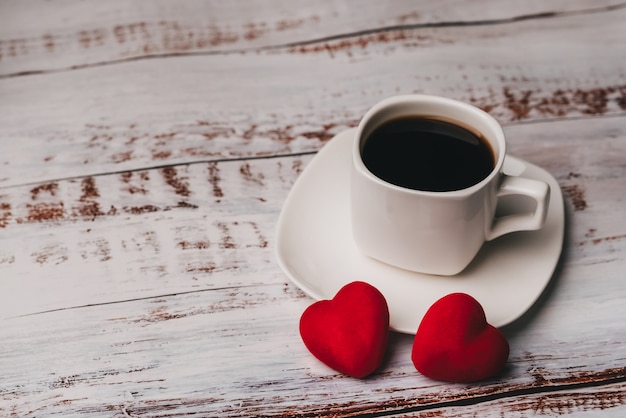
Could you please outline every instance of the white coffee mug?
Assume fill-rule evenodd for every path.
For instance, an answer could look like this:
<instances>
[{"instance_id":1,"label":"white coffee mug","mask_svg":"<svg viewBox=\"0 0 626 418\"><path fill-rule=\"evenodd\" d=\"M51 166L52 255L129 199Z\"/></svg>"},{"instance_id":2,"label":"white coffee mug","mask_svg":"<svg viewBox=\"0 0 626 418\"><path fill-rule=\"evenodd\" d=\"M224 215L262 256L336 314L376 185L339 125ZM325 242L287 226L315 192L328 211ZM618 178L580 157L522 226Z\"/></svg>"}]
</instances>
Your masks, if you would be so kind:
<instances>
[{"instance_id":1,"label":"white coffee mug","mask_svg":"<svg viewBox=\"0 0 626 418\"><path fill-rule=\"evenodd\" d=\"M502 171L506 153L506 144L503 130L496 120L485 112L469 104L446 98L424 95L402 95L383 100L368 111L359 124L353 146L351 182L351 212L353 236L357 246L364 254L395 267L435 275L455 275L462 271L477 254L484 242L514 231L541 229L545 221L549 200L549 186L543 182L518 176L508 176ZM362 151L372 132L382 124L391 120L404 117L420 117L446 121L478 133L490 146L495 164L486 178L466 188L449 191L425 191L399 186L383 180L368 169L363 160ZM506 195L523 195L537 202L534 211L496 218L497 199Z\"/></svg>"}]
</instances>

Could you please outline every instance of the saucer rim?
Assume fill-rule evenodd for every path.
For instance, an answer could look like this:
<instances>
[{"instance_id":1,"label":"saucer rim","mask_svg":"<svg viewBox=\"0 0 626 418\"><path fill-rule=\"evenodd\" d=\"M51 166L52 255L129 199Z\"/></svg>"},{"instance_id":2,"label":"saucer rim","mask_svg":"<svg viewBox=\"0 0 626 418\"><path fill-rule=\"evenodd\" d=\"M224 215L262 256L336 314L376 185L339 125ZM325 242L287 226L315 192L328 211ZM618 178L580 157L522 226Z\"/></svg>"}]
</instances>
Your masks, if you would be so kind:
<instances>
[{"instance_id":1,"label":"saucer rim","mask_svg":"<svg viewBox=\"0 0 626 418\"><path fill-rule=\"evenodd\" d=\"M323 289L316 290L307 284L312 281L300 278L289 266L282 251L284 234L280 232L285 228L285 219L299 193L301 186L325 157L329 153L333 151L338 142L342 140L347 141L346 137L356 132L356 128L350 128L339 133L328 141L305 167L294 183L282 207L275 230L275 241L274 252L280 268L297 287L314 300L330 299L333 295L323 295ZM522 316L538 301L552 279L563 250L565 220L564 205L562 192L555 178L545 169L507 154L506 158L513 166L521 164L525 166L524 170L530 168L539 172L544 180L549 183L551 192L549 205L554 209L549 209L548 218L553 218L556 225L555 237L558 238L558 250L550 259L549 267L545 268L546 274L540 285L522 308L518 309L503 320L489 322L494 326L501 327L508 325ZM368 258L368 262L384 265L388 271L398 271L397 275L404 274L413 275L417 280L421 277L438 277L430 274L408 272L373 259ZM391 316L391 329L398 332L409 334L415 334L417 326L409 328L394 326L394 320ZM343 282L339 279L337 289L351 281ZM354 280L369 281L362 278L355 278ZM528 231L524 233L533 233L538 231ZM559 205L555 210L554 205Z\"/></svg>"}]
</instances>

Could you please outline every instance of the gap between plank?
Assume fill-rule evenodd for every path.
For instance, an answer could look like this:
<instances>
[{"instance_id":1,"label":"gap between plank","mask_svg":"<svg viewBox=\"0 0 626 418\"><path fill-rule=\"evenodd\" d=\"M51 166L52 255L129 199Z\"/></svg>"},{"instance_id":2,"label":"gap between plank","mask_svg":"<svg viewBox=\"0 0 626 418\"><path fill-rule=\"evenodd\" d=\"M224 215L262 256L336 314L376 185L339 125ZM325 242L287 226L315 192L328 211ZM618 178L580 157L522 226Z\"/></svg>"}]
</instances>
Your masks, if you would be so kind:
<instances>
[{"instance_id":1,"label":"gap between plank","mask_svg":"<svg viewBox=\"0 0 626 418\"><path fill-rule=\"evenodd\" d=\"M227 286L221 287L200 289L163 294L126 299L80 305L57 308L9 317L3 318L6 320L21 318L50 313L79 309L101 306L111 305L141 301L168 297L172 297L214 291L218 291L256 287L265 286L275 286L277 283L258 283L260 284L255 284L235 286Z\"/></svg>"},{"instance_id":2,"label":"gap between plank","mask_svg":"<svg viewBox=\"0 0 626 418\"><path fill-rule=\"evenodd\" d=\"M195 165L200 164L233 162L285 158L315 155L320 151L318 150L300 152L275 154L267 155L224 158L208 159L185 161L137 168L133 168L72 176L36 181L5 186L0 186L0 190L7 190L22 187L28 187L40 185L46 183L76 180L80 180L91 177L101 177L126 173L133 173L143 171L157 170L166 168ZM626 114L609 114L611 115L591 116L578 116L556 119L538 119L523 121L501 122L500 125L504 127L522 125L563 122L602 118L604 119L615 118L624 118Z\"/></svg>"},{"instance_id":3,"label":"gap between plank","mask_svg":"<svg viewBox=\"0 0 626 418\"><path fill-rule=\"evenodd\" d=\"M626 382L626 367L599 372L595 374L585 375L585 378L590 379L598 376L601 380L587 380L579 382L570 382L553 385L539 386L529 386L522 388L498 393L481 395L473 397L433 403L429 404L403 408L397 410L393 410L369 413L365 413L355 416L376 418L381 417L392 417L396 415L404 415L408 413L425 412L430 411L434 412L438 409L476 405L487 402L518 397L518 396L565 392L571 390L599 387L622 383Z\"/></svg>"},{"instance_id":4,"label":"gap between plank","mask_svg":"<svg viewBox=\"0 0 626 418\"><path fill-rule=\"evenodd\" d=\"M84 179L90 177L100 177L125 173L132 173L142 171L156 170L174 167L195 165L200 164L245 161L295 157L317 154L318 150L313 151L309 151L294 153L275 154L269 155L226 158L208 159L188 161L166 164L119 170L97 173L74 176L63 177L49 180L44 180L7 186L0 186L0 190L5 190L20 187L26 187L38 185L44 183L64 181Z\"/></svg>"}]
</instances>

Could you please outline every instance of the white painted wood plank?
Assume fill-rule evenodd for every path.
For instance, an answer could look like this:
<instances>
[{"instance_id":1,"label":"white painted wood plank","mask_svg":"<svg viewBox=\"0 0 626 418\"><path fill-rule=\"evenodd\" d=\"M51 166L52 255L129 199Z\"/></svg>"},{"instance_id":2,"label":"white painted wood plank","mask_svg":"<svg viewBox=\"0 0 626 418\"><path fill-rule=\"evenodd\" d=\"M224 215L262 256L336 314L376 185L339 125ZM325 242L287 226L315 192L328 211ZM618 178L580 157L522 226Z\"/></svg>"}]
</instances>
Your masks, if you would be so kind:
<instances>
[{"instance_id":1,"label":"white painted wood plank","mask_svg":"<svg viewBox=\"0 0 626 418\"><path fill-rule=\"evenodd\" d=\"M575 413L610 407L609 412L621 413L625 401L607 387L606 403L589 404L588 383L619 380L625 377L626 331L618 319L626 314L622 273L626 268L625 208L613 190L626 173L622 160L626 135L622 118L609 117L586 120L517 124L506 128L516 154L544 164L570 193L567 198L568 232L563 260L550 291L532 313L505 331L513 347L507 372L498 380L477 385L452 385L433 382L418 375L410 362L411 336L393 335L385 366L371 379L360 381L343 377L320 364L305 350L296 331L300 313L312 302L287 281L272 259L273 230L280 206L295 178L311 156L274 158L176 167L175 176L154 170L136 173L57 182L57 186L13 188L4 198L12 202L10 222L2 229L3 237L20 241L21 246L3 246L0 344L0 393L5 411L23 415L83 414L107 411L119 414L191 414L255 416L292 413L331 414L409 410L431 403L483 399L509 392L530 395L494 402L504 410L520 408L520 417L543 398L532 390L575 386L571 397L545 395L552 403ZM63 218L28 221L29 204L63 202ZM562 150L583 146L593 132L596 146L588 149L586 158ZM81 216L81 209L92 208L95 201L100 209L115 207L116 213ZM544 143L540 154L524 145ZM226 223L233 229L226 235L216 222ZM574 407L566 400L584 399Z\"/></svg>"},{"instance_id":2,"label":"white painted wood plank","mask_svg":"<svg viewBox=\"0 0 626 418\"><path fill-rule=\"evenodd\" d=\"M116 0L103 3L96 1L81 2L65 1L20 0L0 2L0 75L15 74L67 68L146 56L227 51L293 43L392 26L424 24L428 25L452 22L484 22L587 12L620 6L618 0L559 0L548 3L538 0L520 2L484 1L471 3L455 0L433 2L397 0L382 2L365 2L354 0L341 2L329 1L248 0L243 7L239 2L188 0L181 4L163 0L155 1L146 0L127 2Z\"/></svg>"},{"instance_id":3,"label":"white painted wood plank","mask_svg":"<svg viewBox=\"0 0 626 418\"><path fill-rule=\"evenodd\" d=\"M204 164L49 183L40 186L19 188L0 196L3 224L0 246L0 265L2 269L2 317L67 307L242 284L236 277L245 272L258 272L257 284L265 282L264 272L277 270L272 248L273 230L282 202L295 178L310 157L284 159L267 159Z\"/></svg>"},{"instance_id":4,"label":"white painted wood plank","mask_svg":"<svg viewBox=\"0 0 626 418\"><path fill-rule=\"evenodd\" d=\"M502 122L597 115L620 115L625 113L626 77L620 58L626 56L625 31L626 8L610 12L554 18L549 24L533 20L493 26L443 27L393 31L341 40L262 52L140 61L75 71L0 80L0 187L78 176L205 160L315 151L334 134L356 123L368 108L381 99L394 94L417 92L443 95L471 102L489 111Z\"/></svg>"},{"instance_id":5,"label":"white painted wood plank","mask_svg":"<svg viewBox=\"0 0 626 418\"><path fill-rule=\"evenodd\" d=\"M276 269L272 248L275 223L288 190L312 155L296 157L206 163L53 182L7 189L0 196L0 229L3 239L0 243L0 265L3 271L4 299L0 311L6 317L53 309L207 288L238 285L237 276L242 271ZM618 191L625 175L626 131L622 116L593 119L511 125L506 128L511 154L543 166L554 174L563 187L569 216L573 218L568 224L568 251L576 268L597 262L616 262L624 253L626 242L626 211ZM41 298L29 297L32 288L39 288ZM590 149L584 145L595 135L595 145Z\"/></svg>"},{"instance_id":6,"label":"white painted wood plank","mask_svg":"<svg viewBox=\"0 0 626 418\"><path fill-rule=\"evenodd\" d=\"M326 415L388 411L472 399L486 401L491 396L510 396L552 386L559 396L561 387L582 387L597 380L623 379L626 336L618 322L607 322L600 335L610 332L613 344L607 345L593 332L581 335L580 329L588 330L588 323L566 328L558 319L563 310L536 320L527 327L533 335L509 335L512 351L507 373L502 379L470 385L445 384L428 380L417 373L410 362L411 338L393 334L386 363L379 373L366 380L347 378L323 366L306 351L297 334L297 319L310 300L293 293L293 287L277 284L216 290L81 309L73 309L3 321L3 330L9 336L2 345L3 379L0 388L6 411L14 410L21 415L33 410L43 415L113 411L134 414L205 414L225 416L259 416L294 413ZM518 404L521 411L534 404L523 396ZM624 398L615 397L613 407L623 407ZM558 306L562 298L556 297L546 305ZM593 409L594 404L579 405L580 410ZM608 407L598 402L597 408Z\"/></svg>"}]
</instances>

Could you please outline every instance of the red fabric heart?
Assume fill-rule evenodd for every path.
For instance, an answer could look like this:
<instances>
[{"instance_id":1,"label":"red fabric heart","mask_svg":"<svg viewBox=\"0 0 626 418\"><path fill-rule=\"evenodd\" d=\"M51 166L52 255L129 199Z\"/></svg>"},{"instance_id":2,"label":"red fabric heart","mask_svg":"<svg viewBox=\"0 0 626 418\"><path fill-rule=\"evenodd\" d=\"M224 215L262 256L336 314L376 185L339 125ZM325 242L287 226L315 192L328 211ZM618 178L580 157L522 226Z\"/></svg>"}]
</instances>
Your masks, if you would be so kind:
<instances>
[{"instance_id":1,"label":"red fabric heart","mask_svg":"<svg viewBox=\"0 0 626 418\"><path fill-rule=\"evenodd\" d=\"M310 305L301 316L299 329L304 344L315 357L328 366L342 373L359 378L365 377L375 371L383 359L389 332L389 313L387 303L383 295L374 287L364 282L352 282L341 288L332 300L323 300Z\"/></svg>"},{"instance_id":2,"label":"red fabric heart","mask_svg":"<svg viewBox=\"0 0 626 418\"><path fill-rule=\"evenodd\" d=\"M454 382L470 382L482 380L492 377L501 372L505 365L509 354L509 345L505 337L498 329L487 323L484 311L479 302L469 295L462 293L452 293L438 300L429 308L420 324L415 337L412 352L412 360L417 370L425 376L438 380Z\"/></svg>"}]
</instances>

